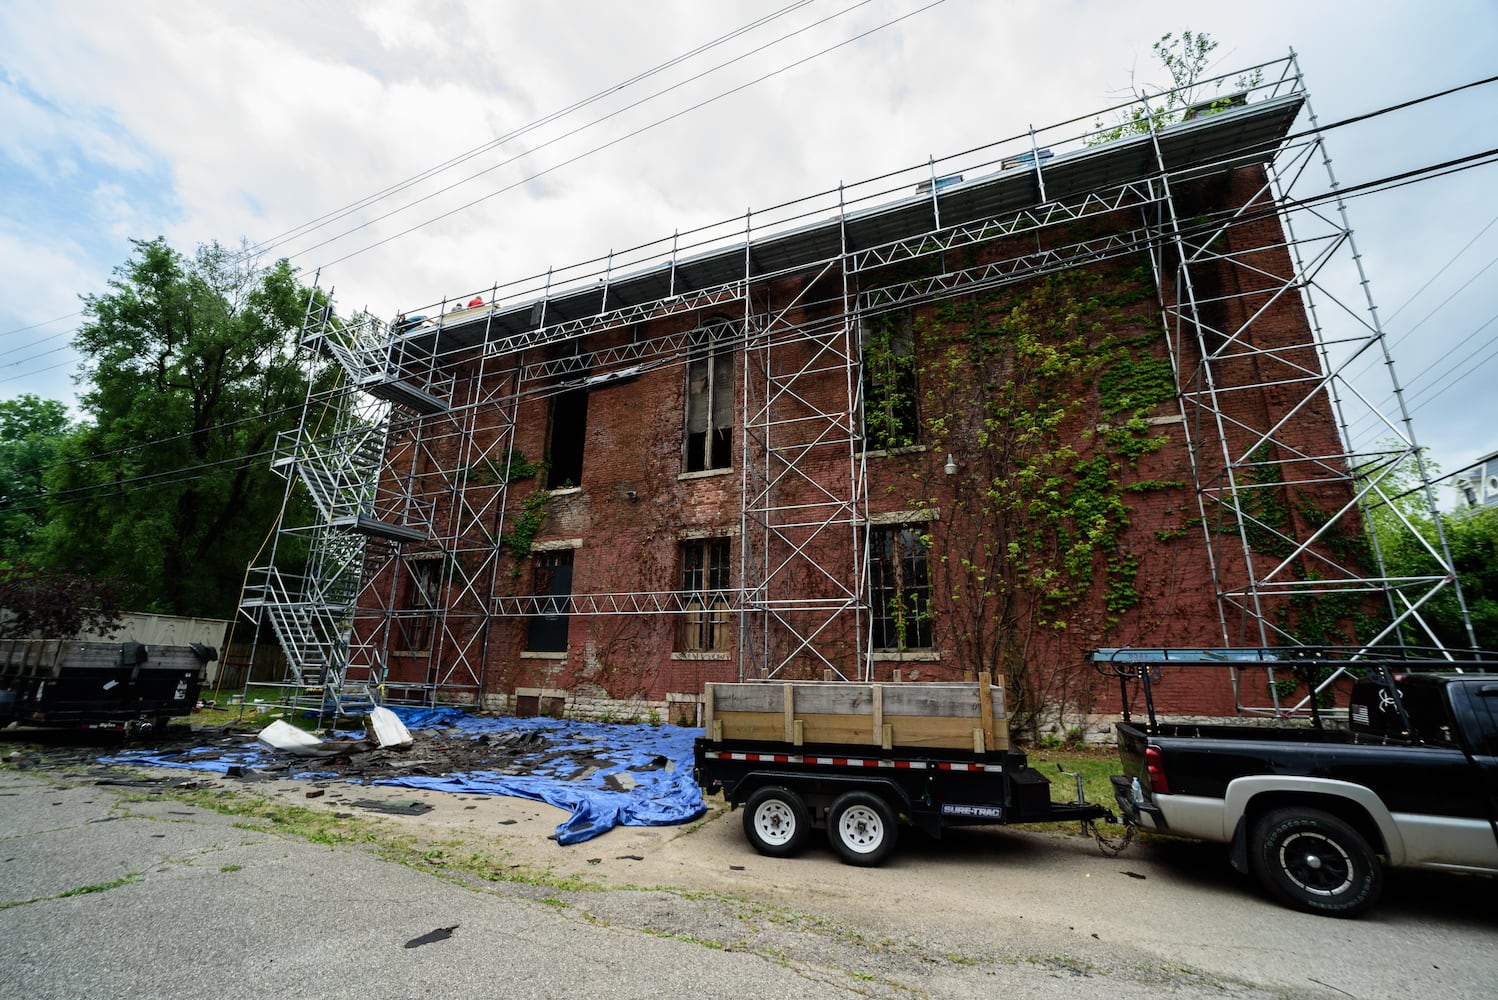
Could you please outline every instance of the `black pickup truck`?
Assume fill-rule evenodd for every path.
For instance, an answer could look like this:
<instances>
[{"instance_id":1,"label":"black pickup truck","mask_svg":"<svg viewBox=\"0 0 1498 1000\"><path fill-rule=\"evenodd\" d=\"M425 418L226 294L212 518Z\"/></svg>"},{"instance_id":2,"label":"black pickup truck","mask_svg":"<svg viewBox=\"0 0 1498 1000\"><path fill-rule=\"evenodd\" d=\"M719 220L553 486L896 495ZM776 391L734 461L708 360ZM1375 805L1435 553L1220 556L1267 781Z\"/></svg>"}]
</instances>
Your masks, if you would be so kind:
<instances>
[{"instance_id":1,"label":"black pickup truck","mask_svg":"<svg viewBox=\"0 0 1498 1000\"><path fill-rule=\"evenodd\" d=\"M1352 678L1345 723L1316 716L1309 725L1203 725L1157 722L1151 681L1163 665L1184 662L1178 651L1098 650L1092 658L1124 683L1136 681L1146 688L1147 725L1126 717L1116 728L1124 774L1112 778L1117 804L1141 829L1230 845L1233 868L1253 876L1281 903L1307 912L1350 917L1368 910L1380 896L1385 867L1434 869L1485 875L1498 874L1498 662L1445 663L1448 672L1425 672L1433 664L1403 660L1343 663ZM1281 664L1293 675L1309 667L1325 674L1326 661ZM1231 651L1203 651L1209 661L1221 663Z\"/></svg>"}]
</instances>

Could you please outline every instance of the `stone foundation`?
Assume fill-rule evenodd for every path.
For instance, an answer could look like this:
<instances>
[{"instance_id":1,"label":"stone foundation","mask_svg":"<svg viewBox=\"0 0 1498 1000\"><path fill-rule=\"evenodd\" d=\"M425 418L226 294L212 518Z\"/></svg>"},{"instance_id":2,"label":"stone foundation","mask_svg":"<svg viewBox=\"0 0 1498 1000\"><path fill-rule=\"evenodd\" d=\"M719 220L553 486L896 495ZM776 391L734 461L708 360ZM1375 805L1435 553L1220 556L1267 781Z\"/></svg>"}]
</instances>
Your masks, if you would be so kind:
<instances>
[{"instance_id":1,"label":"stone foundation","mask_svg":"<svg viewBox=\"0 0 1498 1000\"><path fill-rule=\"evenodd\" d=\"M700 725L702 700L700 694L669 693L665 700L630 699L626 700L583 696L567 690L548 688L517 688L513 693L484 695L482 709L487 714L516 717L548 716L561 719L612 723Z\"/></svg>"}]
</instances>

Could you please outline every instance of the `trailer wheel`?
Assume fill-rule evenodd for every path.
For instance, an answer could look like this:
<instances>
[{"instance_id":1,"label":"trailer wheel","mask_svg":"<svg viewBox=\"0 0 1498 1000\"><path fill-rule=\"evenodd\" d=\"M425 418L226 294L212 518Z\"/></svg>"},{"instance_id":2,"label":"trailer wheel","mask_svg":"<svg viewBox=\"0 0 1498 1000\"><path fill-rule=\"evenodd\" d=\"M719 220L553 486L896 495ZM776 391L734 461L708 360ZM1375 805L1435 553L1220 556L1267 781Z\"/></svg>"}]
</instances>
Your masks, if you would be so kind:
<instances>
[{"instance_id":1,"label":"trailer wheel","mask_svg":"<svg viewBox=\"0 0 1498 1000\"><path fill-rule=\"evenodd\" d=\"M845 863L861 866L877 866L885 860L894 848L898 835L895 814L883 798L870 792L852 791L844 794L833 802L828 815L828 835L831 845Z\"/></svg>"},{"instance_id":2,"label":"trailer wheel","mask_svg":"<svg viewBox=\"0 0 1498 1000\"><path fill-rule=\"evenodd\" d=\"M810 814L804 802L795 792L780 786L768 786L756 790L747 800L743 821L746 837L759 853L772 857L789 857L799 852L804 845L811 826Z\"/></svg>"},{"instance_id":3,"label":"trailer wheel","mask_svg":"<svg viewBox=\"0 0 1498 1000\"><path fill-rule=\"evenodd\" d=\"M1382 891L1383 868L1365 840L1352 826L1332 815L1315 809L1287 808L1270 812L1257 823L1250 846L1250 864L1258 880L1276 899L1287 906L1307 912L1338 917L1357 916L1374 904Z\"/></svg>"}]
</instances>

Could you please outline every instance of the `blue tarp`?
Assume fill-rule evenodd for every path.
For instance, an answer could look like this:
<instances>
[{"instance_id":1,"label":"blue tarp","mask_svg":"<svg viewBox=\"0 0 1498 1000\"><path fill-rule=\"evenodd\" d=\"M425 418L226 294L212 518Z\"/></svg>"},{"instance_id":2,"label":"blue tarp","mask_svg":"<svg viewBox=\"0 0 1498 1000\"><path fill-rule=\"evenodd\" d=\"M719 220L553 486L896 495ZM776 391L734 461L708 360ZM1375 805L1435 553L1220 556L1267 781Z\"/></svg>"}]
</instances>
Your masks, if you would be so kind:
<instances>
[{"instance_id":1,"label":"blue tarp","mask_svg":"<svg viewBox=\"0 0 1498 1000\"><path fill-rule=\"evenodd\" d=\"M585 841L619 825L645 826L678 824L692 820L706 810L699 788L693 778L693 741L703 730L669 725L624 725L546 719L477 718L452 709L396 711L417 737L416 754L424 740L452 741L530 737L535 746L523 751L508 743L496 757L503 770L478 770L440 775L413 775L376 779L370 784L429 789L456 793L504 795L546 802L572 813L556 830L556 838L563 846ZM230 766L259 767L286 759L253 742L242 748L204 747L182 752L133 751L106 757L104 761L225 772ZM295 774L296 778L339 776L315 769L319 762L307 761L308 771Z\"/></svg>"}]
</instances>

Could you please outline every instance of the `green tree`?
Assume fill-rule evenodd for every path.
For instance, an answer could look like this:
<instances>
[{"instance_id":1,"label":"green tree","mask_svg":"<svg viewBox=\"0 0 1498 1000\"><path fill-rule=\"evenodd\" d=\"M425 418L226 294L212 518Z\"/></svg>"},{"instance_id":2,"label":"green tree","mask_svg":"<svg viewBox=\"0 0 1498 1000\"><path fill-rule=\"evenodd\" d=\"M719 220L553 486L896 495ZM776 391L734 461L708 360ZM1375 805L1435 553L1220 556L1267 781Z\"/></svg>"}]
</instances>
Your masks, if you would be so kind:
<instances>
[{"instance_id":1,"label":"green tree","mask_svg":"<svg viewBox=\"0 0 1498 1000\"><path fill-rule=\"evenodd\" d=\"M25 394L14 399L0 401L0 561L15 561L31 554L36 534L44 519L43 472L54 461L70 425L66 405L56 400L44 400L34 395Z\"/></svg>"},{"instance_id":2,"label":"green tree","mask_svg":"<svg viewBox=\"0 0 1498 1000\"><path fill-rule=\"evenodd\" d=\"M116 269L107 294L84 296L85 321L74 342L85 359L83 408L91 418L69 441L47 482L52 503L45 533L47 563L97 575L120 575L136 583L152 609L170 613L227 617L234 613L245 567L257 551L280 508L285 484L270 471L269 453L279 432L296 426L310 375L297 357L297 338L310 298L286 260L261 268L246 254L208 243L188 259L159 239L135 242L132 257Z\"/></svg>"},{"instance_id":3,"label":"green tree","mask_svg":"<svg viewBox=\"0 0 1498 1000\"><path fill-rule=\"evenodd\" d=\"M128 582L115 578L82 576L65 571L37 567L24 560L0 568L0 638L71 638L84 631L111 633L123 624L122 608L130 590Z\"/></svg>"},{"instance_id":4,"label":"green tree","mask_svg":"<svg viewBox=\"0 0 1498 1000\"><path fill-rule=\"evenodd\" d=\"M1100 120L1094 123L1097 133L1087 141L1089 145L1096 145L1129 135L1146 133L1153 127L1162 127L1182 120L1188 108L1202 103L1201 91L1206 82L1205 77L1219 43L1206 33L1187 29L1178 34L1167 32L1150 47L1156 59L1169 78L1169 85L1152 95L1146 93L1144 84L1132 83L1130 88L1138 103L1119 115L1118 120L1110 127ZM1256 70L1249 74L1238 76L1233 83L1237 90L1249 90L1262 82L1262 70ZM1213 81L1213 95L1217 94L1225 81L1220 78ZM1220 104L1214 103L1212 110L1222 110L1229 106L1225 98Z\"/></svg>"},{"instance_id":5,"label":"green tree","mask_svg":"<svg viewBox=\"0 0 1498 1000\"><path fill-rule=\"evenodd\" d=\"M1384 573L1391 578L1443 575L1436 553L1441 551L1435 516L1441 516L1441 525L1479 649L1498 650L1498 508L1462 509L1450 514L1434 515L1429 508L1413 459L1409 456L1378 483L1382 496L1369 504L1368 527L1384 565ZM1445 647L1463 650L1471 645L1455 589L1447 586L1421 608L1421 616ZM1431 638L1411 626L1403 633L1406 641L1419 645L1429 644ZM1359 471L1365 479L1378 473L1371 465ZM1426 475L1433 475L1438 468L1426 459Z\"/></svg>"}]
</instances>

